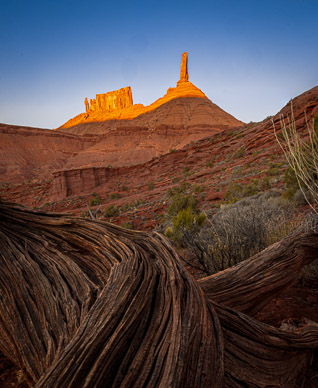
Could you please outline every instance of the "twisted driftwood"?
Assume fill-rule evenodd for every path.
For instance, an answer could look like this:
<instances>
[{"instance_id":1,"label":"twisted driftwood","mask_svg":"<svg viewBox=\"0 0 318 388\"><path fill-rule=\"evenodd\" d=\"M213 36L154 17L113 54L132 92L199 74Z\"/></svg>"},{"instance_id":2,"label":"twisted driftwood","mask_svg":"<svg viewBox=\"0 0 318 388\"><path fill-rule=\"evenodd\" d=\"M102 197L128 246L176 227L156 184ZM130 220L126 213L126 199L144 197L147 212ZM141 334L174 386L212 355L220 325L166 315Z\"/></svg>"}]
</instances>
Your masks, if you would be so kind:
<instances>
[{"instance_id":1,"label":"twisted driftwood","mask_svg":"<svg viewBox=\"0 0 318 388\"><path fill-rule=\"evenodd\" d=\"M176 253L164 237L158 234L129 231L110 224L58 214L41 213L14 204L0 203L0 350L22 370L29 386L44 387L225 387L300 387L318 344L318 324L307 324L293 332L286 332L256 321L252 316L269 300L296 278L300 268L318 256L318 234L313 231L299 232L233 268L196 282L183 267Z\"/></svg>"}]
</instances>

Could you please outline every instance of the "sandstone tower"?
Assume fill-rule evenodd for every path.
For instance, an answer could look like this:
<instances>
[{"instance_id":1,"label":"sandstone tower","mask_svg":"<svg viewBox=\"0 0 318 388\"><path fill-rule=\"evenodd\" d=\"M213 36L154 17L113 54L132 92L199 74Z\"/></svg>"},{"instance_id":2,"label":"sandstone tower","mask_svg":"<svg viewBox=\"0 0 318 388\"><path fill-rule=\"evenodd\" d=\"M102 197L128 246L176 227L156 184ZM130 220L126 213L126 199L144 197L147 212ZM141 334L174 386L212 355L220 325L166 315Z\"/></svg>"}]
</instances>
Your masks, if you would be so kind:
<instances>
[{"instance_id":1,"label":"sandstone tower","mask_svg":"<svg viewBox=\"0 0 318 388\"><path fill-rule=\"evenodd\" d=\"M189 80L188 67L188 63L187 52L185 52L182 54L182 58L180 72L180 79L177 84L190 81Z\"/></svg>"}]
</instances>

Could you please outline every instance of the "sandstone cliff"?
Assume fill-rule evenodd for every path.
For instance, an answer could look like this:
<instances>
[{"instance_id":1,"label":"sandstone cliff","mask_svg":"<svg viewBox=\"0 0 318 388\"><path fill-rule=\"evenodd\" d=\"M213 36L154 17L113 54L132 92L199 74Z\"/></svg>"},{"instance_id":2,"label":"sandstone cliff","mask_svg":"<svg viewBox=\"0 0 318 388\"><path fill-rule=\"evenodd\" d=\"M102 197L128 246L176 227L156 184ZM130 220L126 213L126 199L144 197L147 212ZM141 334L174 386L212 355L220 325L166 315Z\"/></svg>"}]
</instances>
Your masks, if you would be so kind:
<instances>
[{"instance_id":1,"label":"sandstone cliff","mask_svg":"<svg viewBox=\"0 0 318 388\"><path fill-rule=\"evenodd\" d=\"M129 108L133 105L132 93L130 87L126 87L121 89L103 94L97 94L95 99L91 99L89 104L86 96L84 103L86 107L86 113L89 114L93 112L99 112L103 114L118 111Z\"/></svg>"},{"instance_id":2,"label":"sandstone cliff","mask_svg":"<svg viewBox=\"0 0 318 388\"><path fill-rule=\"evenodd\" d=\"M86 97L84 102L86 111L71 119L61 126L60 129L69 128L82 123L93 122L98 122L116 119L132 119L151 111L172 100L178 98L184 98L195 97L207 99L204 93L190 82L189 83L188 61L187 52L182 54L182 58L180 72L180 78L175 88L169 88L164 96L148 106L137 104L133 105L132 93L130 87L126 87L115 91L96 95L96 99L91 99L89 104L87 97Z\"/></svg>"}]
</instances>

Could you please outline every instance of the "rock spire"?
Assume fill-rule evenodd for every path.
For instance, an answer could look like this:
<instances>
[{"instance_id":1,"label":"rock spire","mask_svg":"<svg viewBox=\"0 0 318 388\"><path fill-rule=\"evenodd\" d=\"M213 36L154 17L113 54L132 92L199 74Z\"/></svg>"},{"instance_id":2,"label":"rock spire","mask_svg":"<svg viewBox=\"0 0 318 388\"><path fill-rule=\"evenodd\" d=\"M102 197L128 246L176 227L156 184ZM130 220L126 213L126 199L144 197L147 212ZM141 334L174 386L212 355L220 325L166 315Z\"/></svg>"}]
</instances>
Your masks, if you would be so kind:
<instances>
[{"instance_id":1,"label":"rock spire","mask_svg":"<svg viewBox=\"0 0 318 388\"><path fill-rule=\"evenodd\" d=\"M189 80L188 67L188 63L187 52L185 52L182 54L182 58L180 72L180 79L178 82L178 84L184 82L188 82Z\"/></svg>"}]
</instances>

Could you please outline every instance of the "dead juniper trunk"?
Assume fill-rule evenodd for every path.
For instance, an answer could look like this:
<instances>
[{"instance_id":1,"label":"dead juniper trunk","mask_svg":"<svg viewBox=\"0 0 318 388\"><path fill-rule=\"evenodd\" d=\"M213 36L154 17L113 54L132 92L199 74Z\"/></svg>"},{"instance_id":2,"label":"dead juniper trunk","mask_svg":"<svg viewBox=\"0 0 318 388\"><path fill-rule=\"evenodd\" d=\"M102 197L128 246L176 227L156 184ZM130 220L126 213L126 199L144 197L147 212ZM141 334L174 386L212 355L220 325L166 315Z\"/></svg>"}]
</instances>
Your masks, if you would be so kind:
<instances>
[{"instance_id":1,"label":"dead juniper trunk","mask_svg":"<svg viewBox=\"0 0 318 388\"><path fill-rule=\"evenodd\" d=\"M264 301L268 301L295 278L300 268L318 256L318 234L313 231L299 232L234 268L196 282L183 267L177 255L165 238L155 233L150 234L126 230L110 224L57 214L40 213L17 205L0 202L0 350L23 371L30 386L45 387L260 387L270 386L299 387L318 345L318 328L316 324L306 325L292 334L261 323L252 318Z\"/></svg>"}]
</instances>

